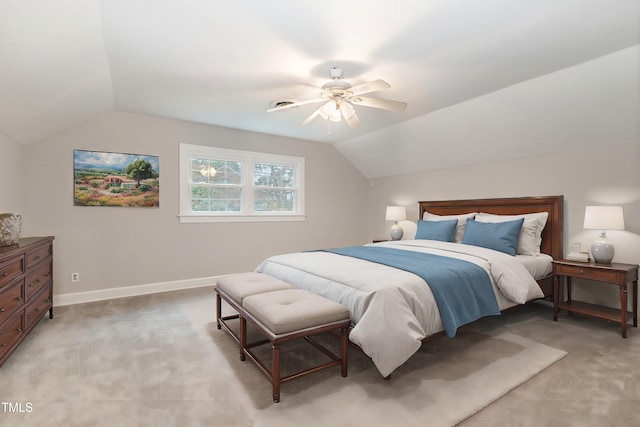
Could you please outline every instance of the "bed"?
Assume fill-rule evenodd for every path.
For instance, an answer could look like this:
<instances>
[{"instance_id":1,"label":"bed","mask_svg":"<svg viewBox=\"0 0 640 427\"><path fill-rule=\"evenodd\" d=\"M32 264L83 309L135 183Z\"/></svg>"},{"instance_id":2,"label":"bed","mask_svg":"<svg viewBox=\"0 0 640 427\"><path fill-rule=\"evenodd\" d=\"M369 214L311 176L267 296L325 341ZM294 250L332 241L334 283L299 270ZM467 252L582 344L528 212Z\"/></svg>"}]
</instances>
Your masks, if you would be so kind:
<instances>
[{"instance_id":1,"label":"bed","mask_svg":"<svg viewBox=\"0 0 640 427\"><path fill-rule=\"evenodd\" d=\"M418 350L424 341L440 335L455 336L457 328L486 315L498 314L503 310L537 299L552 296L551 260L562 258L563 196L530 197L419 202L418 236L414 239L382 242L355 247L302 252L273 256L260 263L256 270L346 305L349 309L352 321L350 340L369 356L381 374L386 377ZM510 244L503 248L503 230L508 230ZM454 295L445 294L453 288ZM444 229L446 238L440 239ZM516 232L517 242L512 240Z\"/></svg>"}]
</instances>

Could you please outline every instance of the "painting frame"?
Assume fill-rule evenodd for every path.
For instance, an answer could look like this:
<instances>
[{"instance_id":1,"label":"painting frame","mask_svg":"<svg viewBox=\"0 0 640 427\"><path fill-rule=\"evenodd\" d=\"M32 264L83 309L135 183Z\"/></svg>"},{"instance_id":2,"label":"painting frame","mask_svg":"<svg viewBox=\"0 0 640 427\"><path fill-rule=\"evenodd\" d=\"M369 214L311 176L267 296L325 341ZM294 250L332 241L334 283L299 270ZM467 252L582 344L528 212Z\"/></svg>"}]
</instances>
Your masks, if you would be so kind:
<instances>
[{"instance_id":1,"label":"painting frame","mask_svg":"<svg viewBox=\"0 0 640 427\"><path fill-rule=\"evenodd\" d=\"M160 165L159 156L141 154L75 149L73 153L74 190L73 199L73 206L142 207L159 207L160 195Z\"/></svg>"}]
</instances>

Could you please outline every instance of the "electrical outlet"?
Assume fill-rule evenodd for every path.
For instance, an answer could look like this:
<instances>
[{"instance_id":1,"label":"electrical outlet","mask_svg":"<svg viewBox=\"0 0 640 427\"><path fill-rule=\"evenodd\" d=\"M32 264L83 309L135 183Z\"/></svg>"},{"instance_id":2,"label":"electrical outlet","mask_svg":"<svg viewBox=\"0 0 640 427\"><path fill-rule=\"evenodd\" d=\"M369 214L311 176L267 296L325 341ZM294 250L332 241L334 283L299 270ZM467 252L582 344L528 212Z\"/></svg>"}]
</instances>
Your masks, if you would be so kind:
<instances>
[{"instance_id":1,"label":"electrical outlet","mask_svg":"<svg viewBox=\"0 0 640 427\"><path fill-rule=\"evenodd\" d=\"M79 282L80 278L79 277L79 272L72 272L71 275L71 281L74 282Z\"/></svg>"}]
</instances>

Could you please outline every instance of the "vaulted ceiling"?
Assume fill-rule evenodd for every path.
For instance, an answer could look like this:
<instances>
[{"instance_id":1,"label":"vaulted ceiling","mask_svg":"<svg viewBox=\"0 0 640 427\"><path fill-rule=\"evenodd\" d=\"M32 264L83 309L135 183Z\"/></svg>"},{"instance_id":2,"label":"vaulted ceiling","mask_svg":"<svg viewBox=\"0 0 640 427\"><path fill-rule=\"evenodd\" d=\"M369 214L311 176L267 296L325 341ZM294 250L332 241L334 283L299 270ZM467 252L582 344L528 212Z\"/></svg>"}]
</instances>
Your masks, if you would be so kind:
<instances>
[{"instance_id":1,"label":"vaulted ceiling","mask_svg":"<svg viewBox=\"0 0 640 427\"><path fill-rule=\"evenodd\" d=\"M389 143L397 128L449 107L640 44L640 0L353 0L347 1L157 0L0 0L0 131L25 145L105 112L128 111L333 144L352 154L365 138L375 148ZM343 122L331 124L319 117L303 128L298 125L318 107L318 103L270 113L264 111L280 99L306 100L319 97L319 87L328 81L331 66L343 67L345 80L354 85L377 79L387 80L391 87L368 96L407 102L405 112L386 111L360 106L355 108L363 124L354 131ZM360 169L374 168L363 163Z\"/></svg>"}]
</instances>

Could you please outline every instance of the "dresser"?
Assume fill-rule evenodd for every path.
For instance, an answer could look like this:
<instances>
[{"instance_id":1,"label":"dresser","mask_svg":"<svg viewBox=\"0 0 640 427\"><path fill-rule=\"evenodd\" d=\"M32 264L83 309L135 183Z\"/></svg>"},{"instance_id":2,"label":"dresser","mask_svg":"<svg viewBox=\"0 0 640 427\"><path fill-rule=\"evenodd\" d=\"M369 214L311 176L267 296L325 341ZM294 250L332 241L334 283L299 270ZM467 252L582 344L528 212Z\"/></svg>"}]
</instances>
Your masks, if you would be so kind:
<instances>
[{"instance_id":1,"label":"dresser","mask_svg":"<svg viewBox=\"0 0 640 427\"><path fill-rule=\"evenodd\" d=\"M44 316L48 312L50 318L53 318L53 237L39 237L23 238L16 244L8 246L0 246L0 367L2 365Z\"/></svg>"}]
</instances>

